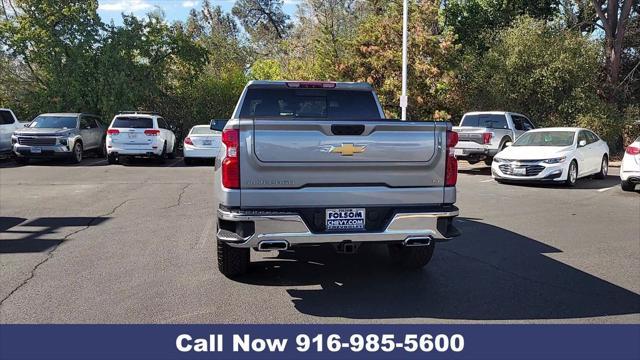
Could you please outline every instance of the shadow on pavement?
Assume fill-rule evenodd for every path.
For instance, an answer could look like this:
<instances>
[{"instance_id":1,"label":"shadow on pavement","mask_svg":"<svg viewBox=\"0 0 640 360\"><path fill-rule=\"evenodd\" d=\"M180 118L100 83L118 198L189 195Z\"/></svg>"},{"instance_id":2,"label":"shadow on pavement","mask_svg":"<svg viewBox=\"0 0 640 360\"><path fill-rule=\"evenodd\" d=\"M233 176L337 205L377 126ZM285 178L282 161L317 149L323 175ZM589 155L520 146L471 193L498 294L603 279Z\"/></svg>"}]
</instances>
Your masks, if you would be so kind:
<instances>
[{"instance_id":1,"label":"shadow on pavement","mask_svg":"<svg viewBox=\"0 0 640 360\"><path fill-rule=\"evenodd\" d=\"M50 236L53 234L57 234L60 229L70 227L80 227L81 229L100 225L109 218L101 217L47 217L37 218L31 221L25 223L26 219L10 217L0 217L0 233L3 234L3 239L0 239L0 254L7 253L27 253L42 252L58 245L65 240L69 235L75 233L67 231L59 236Z\"/></svg>"},{"instance_id":2,"label":"shadow on pavement","mask_svg":"<svg viewBox=\"0 0 640 360\"><path fill-rule=\"evenodd\" d=\"M356 319L415 318L496 320L545 319L563 319L640 313L640 295L543 255L562 251L535 240L501 228L469 219L463 219L457 223L463 232L462 236L448 243L438 243L434 258L426 268L414 272L404 271L391 266L385 246L362 247L357 255L338 255L329 247L303 248L295 252L281 252L276 258L255 262L252 272L238 281L253 285L286 287L297 310L305 314L323 317L340 317ZM296 289L298 286L320 286L312 289Z\"/></svg>"}]
</instances>

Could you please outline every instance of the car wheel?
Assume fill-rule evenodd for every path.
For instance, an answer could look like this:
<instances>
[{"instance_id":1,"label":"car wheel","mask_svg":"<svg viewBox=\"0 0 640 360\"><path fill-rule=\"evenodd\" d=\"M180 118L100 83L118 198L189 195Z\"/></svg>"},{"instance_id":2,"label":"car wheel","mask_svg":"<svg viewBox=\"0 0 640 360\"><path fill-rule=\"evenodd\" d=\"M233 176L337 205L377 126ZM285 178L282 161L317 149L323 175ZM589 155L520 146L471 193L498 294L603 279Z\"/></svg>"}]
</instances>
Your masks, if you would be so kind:
<instances>
[{"instance_id":1,"label":"car wheel","mask_svg":"<svg viewBox=\"0 0 640 360\"><path fill-rule=\"evenodd\" d=\"M248 272L250 261L250 249L246 248L236 248L229 245L217 238L217 255L219 271L225 276L230 278L242 275Z\"/></svg>"},{"instance_id":2,"label":"car wheel","mask_svg":"<svg viewBox=\"0 0 640 360\"><path fill-rule=\"evenodd\" d=\"M577 164L575 160L574 160L570 163L567 176L567 180L565 182L566 185L572 187L576 185L578 174L578 168Z\"/></svg>"},{"instance_id":3,"label":"car wheel","mask_svg":"<svg viewBox=\"0 0 640 360\"><path fill-rule=\"evenodd\" d=\"M112 154L108 154L107 156L107 160L109 164L118 164L118 159L116 155Z\"/></svg>"},{"instance_id":4,"label":"car wheel","mask_svg":"<svg viewBox=\"0 0 640 360\"><path fill-rule=\"evenodd\" d=\"M600 172L595 175L595 178L598 179L604 179L607 177L608 173L608 159L606 155L604 155L602 159Z\"/></svg>"},{"instance_id":5,"label":"car wheel","mask_svg":"<svg viewBox=\"0 0 640 360\"><path fill-rule=\"evenodd\" d=\"M21 165L28 165L29 163L29 158L25 157L15 157L15 160L16 164Z\"/></svg>"},{"instance_id":6,"label":"car wheel","mask_svg":"<svg viewBox=\"0 0 640 360\"><path fill-rule=\"evenodd\" d=\"M493 158L491 157L487 157L489 158L485 158L484 162L486 166L491 166L492 164Z\"/></svg>"},{"instance_id":7,"label":"car wheel","mask_svg":"<svg viewBox=\"0 0 640 360\"><path fill-rule=\"evenodd\" d=\"M164 163L166 161L167 157L167 154L166 141L163 146L162 152L158 158L158 159L160 163Z\"/></svg>"},{"instance_id":8,"label":"car wheel","mask_svg":"<svg viewBox=\"0 0 640 360\"><path fill-rule=\"evenodd\" d=\"M634 191L635 189L635 184L632 183L628 181L622 181L621 184L621 189L624 191Z\"/></svg>"},{"instance_id":9,"label":"car wheel","mask_svg":"<svg viewBox=\"0 0 640 360\"><path fill-rule=\"evenodd\" d=\"M103 139L102 144L100 148L99 153L100 156L105 158L108 157L107 145L106 144L106 139Z\"/></svg>"},{"instance_id":10,"label":"car wheel","mask_svg":"<svg viewBox=\"0 0 640 360\"><path fill-rule=\"evenodd\" d=\"M389 244L388 246L389 252L392 262L406 269L419 269L427 265L430 261L433 255L435 247L435 241L432 240L429 245L423 246L408 247L401 244Z\"/></svg>"},{"instance_id":11,"label":"car wheel","mask_svg":"<svg viewBox=\"0 0 640 360\"><path fill-rule=\"evenodd\" d=\"M169 159L174 159L176 158L176 154L177 150L176 148L175 141L171 152L167 154Z\"/></svg>"},{"instance_id":12,"label":"car wheel","mask_svg":"<svg viewBox=\"0 0 640 360\"><path fill-rule=\"evenodd\" d=\"M81 162L83 158L83 147L81 142L76 142L74 145L71 156L71 162L76 164Z\"/></svg>"}]
</instances>

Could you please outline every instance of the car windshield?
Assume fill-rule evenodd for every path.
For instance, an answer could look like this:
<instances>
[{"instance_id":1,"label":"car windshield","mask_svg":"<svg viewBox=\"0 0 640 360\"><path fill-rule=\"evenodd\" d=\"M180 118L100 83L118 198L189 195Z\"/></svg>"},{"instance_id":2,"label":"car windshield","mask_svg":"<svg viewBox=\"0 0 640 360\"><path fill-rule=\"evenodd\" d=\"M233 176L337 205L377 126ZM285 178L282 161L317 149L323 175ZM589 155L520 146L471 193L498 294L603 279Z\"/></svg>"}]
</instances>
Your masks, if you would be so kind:
<instances>
[{"instance_id":1,"label":"car windshield","mask_svg":"<svg viewBox=\"0 0 640 360\"><path fill-rule=\"evenodd\" d=\"M28 127L33 128L68 128L66 129L76 128L77 124L77 117L73 116L41 116L43 115L37 117L30 123Z\"/></svg>"},{"instance_id":2,"label":"car windshield","mask_svg":"<svg viewBox=\"0 0 640 360\"><path fill-rule=\"evenodd\" d=\"M119 117L114 120L112 127L115 128L153 128L153 122L152 118L144 117Z\"/></svg>"},{"instance_id":3,"label":"car windshield","mask_svg":"<svg viewBox=\"0 0 640 360\"><path fill-rule=\"evenodd\" d=\"M191 130L190 134L195 135L211 135L215 133L215 131L210 129L209 127L195 127Z\"/></svg>"},{"instance_id":4,"label":"car windshield","mask_svg":"<svg viewBox=\"0 0 640 360\"><path fill-rule=\"evenodd\" d=\"M546 132L528 132L519 137L513 146L556 146L560 147L573 145L575 135L575 131L548 131Z\"/></svg>"}]
</instances>

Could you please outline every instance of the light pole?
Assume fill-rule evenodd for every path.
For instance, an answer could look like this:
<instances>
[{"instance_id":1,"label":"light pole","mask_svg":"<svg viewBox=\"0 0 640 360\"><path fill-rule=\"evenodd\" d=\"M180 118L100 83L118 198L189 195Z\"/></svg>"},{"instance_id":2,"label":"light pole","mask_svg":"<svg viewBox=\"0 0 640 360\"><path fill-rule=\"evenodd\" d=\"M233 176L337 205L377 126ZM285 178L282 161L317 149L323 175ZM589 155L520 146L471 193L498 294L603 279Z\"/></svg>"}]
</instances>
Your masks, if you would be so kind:
<instances>
[{"instance_id":1,"label":"light pole","mask_svg":"<svg viewBox=\"0 0 640 360\"><path fill-rule=\"evenodd\" d=\"M407 93L407 53L408 29L407 31L408 23L408 0L403 0L403 29L402 52L402 91L400 99L401 115L401 120L405 121L407 114L406 115L408 102Z\"/></svg>"}]
</instances>

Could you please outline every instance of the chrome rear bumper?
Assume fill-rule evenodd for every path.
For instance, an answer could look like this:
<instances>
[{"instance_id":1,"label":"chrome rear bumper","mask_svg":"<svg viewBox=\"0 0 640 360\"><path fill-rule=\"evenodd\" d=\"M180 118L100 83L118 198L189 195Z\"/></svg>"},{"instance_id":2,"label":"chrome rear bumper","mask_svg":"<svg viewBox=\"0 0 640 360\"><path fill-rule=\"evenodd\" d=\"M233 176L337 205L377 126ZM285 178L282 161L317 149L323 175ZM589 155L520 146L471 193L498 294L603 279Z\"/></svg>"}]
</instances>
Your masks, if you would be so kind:
<instances>
[{"instance_id":1,"label":"chrome rear bumper","mask_svg":"<svg viewBox=\"0 0 640 360\"><path fill-rule=\"evenodd\" d=\"M286 241L289 246L308 244L339 243L346 241L359 242L403 242L408 239L415 238L430 238L442 240L446 240L460 233L453 226L449 221L448 227L438 226L438 219L447 220L459 215L459 210L436 212L408 213L398 213L394 215L384 231L378 232L312 233L300 215L294 214L257 215L218 209L218 218L221 220L253 223L254 231L250 236L242 237L229 231L219 230L217 235L219 239L235 247L252 248L257 248L262 241Z\"/></svg>"}]
</instances>

